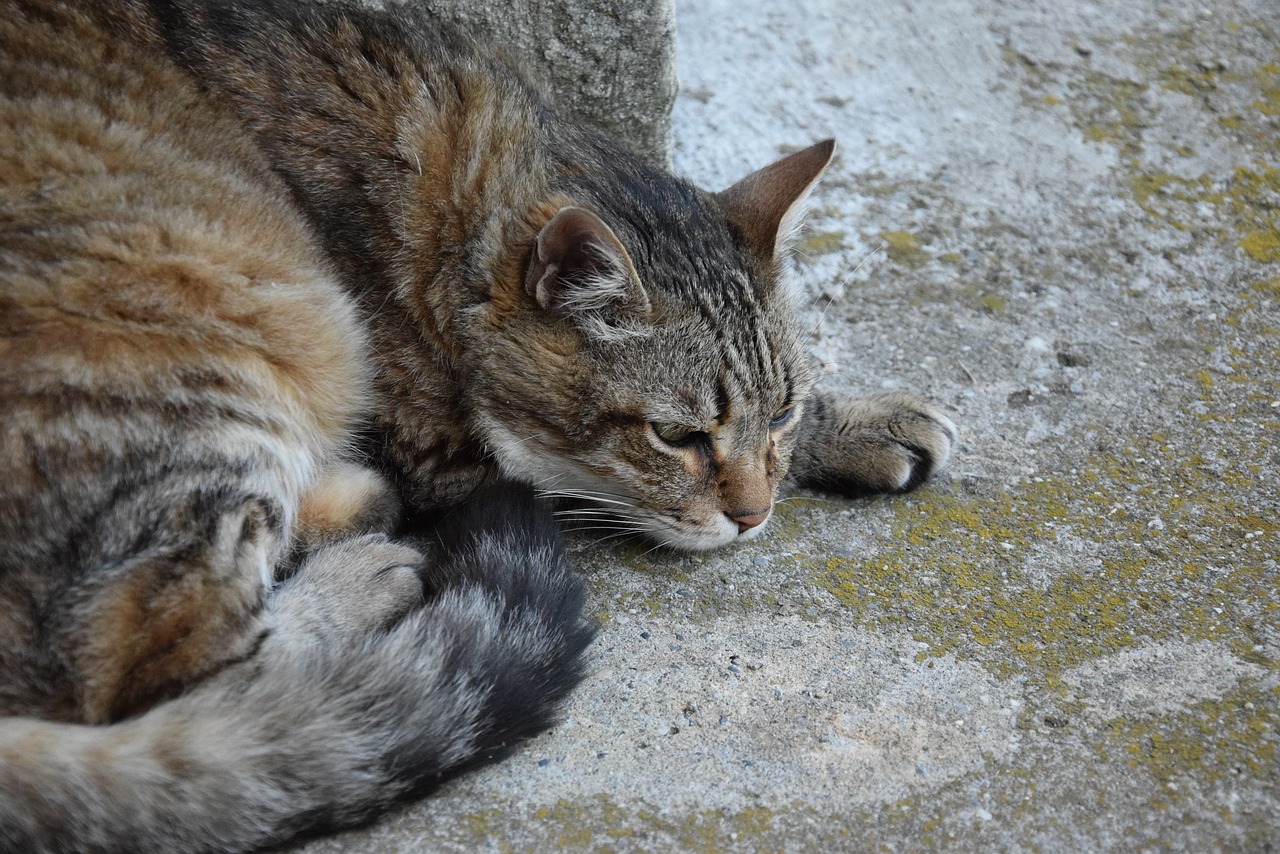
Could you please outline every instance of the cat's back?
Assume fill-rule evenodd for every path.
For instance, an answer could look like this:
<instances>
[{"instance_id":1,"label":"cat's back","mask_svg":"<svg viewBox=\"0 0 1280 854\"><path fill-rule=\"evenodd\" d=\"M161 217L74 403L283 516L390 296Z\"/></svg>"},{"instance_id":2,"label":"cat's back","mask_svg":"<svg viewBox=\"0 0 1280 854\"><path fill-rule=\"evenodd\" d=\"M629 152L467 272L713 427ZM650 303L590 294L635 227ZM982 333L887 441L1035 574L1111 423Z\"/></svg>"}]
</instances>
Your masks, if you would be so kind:
<instances>
[{"instance_id":1,"label":"cat's back","mask_svg":"<svg viewBox=\"0 0 1280 854\"><path fill-rule=\"evenodd\" d=\"M363 341L353 309L343 296L301 215L233 115L165 54L142 7L131 2L69 3L48 0L5 0L0 6L0 355L0 502L17 512L0 514L0 562L47 560L58 530L107 501L120 481L201 453L201 442L225 436L229 423L253 423L314 457L340 438L364 390ZM52 465L57 477L38 476Z\"/></svg>"},{"instance_id":2,"label":"cat's back","mask_svg":"<svg viewBox=\"0 0 1280 854\"><path fill-rule=\"evenodd\" d=\"M236 252L215 250L219 242L234 241L240 253L257 241L277 256L292 243L296 250L277 259L281 269L315 263L317 254L286 199L286 193L233 115L166 56L147 15L132 2L68 3L51 0L6 0L0 7L0 179L6 275L36 271L39 262L78 256L106 264L126 260L105 250L104 243L137 250L136 261L148 256L175 256L178 242L220 264ZM72 269L59 270L61 297Z\"/></svg>"}]
</instances>

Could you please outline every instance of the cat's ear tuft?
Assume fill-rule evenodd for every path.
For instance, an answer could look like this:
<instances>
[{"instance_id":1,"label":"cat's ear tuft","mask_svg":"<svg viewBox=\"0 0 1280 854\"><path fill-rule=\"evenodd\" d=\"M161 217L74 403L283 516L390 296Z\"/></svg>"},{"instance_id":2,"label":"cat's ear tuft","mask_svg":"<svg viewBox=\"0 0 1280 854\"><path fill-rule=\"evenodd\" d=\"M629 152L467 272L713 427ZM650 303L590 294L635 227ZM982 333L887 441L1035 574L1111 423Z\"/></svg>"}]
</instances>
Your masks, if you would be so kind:
<instances>
[{"instance_id":1,"label":"cat's ear tuft","mask_svg":"<svg viewBox=\"0 0 1280 854\"><path fill-rule=\"evenodd\" d=\"M626 320L646 316L651 306L628 253L612 229L594 213L581 207L567 206L561 209L538 231L525 278L526 290L543 310L569 318L590 333L605 337L627 334Z\"/></svg>"},{"instance_id":2,"label":"cat's ear tuft","mask_svg":"<svg viewBox=\"0 0 1280 854\"><path fill-rule=\"evenodd\" d=\"M828 139L786 157L749 175L715 196L731 222L737 227L754 251L772 261L786 251L800 226L810 192L832 159L836 148L835 139Z\"/></svg>"}]
</instances>

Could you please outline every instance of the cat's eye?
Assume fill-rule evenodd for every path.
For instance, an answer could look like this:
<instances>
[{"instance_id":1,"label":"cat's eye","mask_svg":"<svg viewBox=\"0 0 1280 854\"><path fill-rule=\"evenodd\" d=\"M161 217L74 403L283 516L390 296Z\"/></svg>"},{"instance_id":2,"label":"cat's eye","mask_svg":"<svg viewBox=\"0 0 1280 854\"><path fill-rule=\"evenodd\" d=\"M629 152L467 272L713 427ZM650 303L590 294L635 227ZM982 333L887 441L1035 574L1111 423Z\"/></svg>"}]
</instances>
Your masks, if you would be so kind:
<instances>
[{"instance_id":1,"label":"cat's eye","mask_svg":"<svg viewBox=\"0 0 1280 854\"><path fill-rule=\"evenodd\" d=\"M794 408L788 407L774 414L769 426L772 431L780 428L791 420L794 412Z\"/></svg>"},{"instance_id":2,"label":"cat's eye","mask_svg":"<svg viewBox=\"0 0 1280 854\"><path fill-rule=\"evenodd\" d=\"M669 445L679 447L691 443L701 432L684 425L674 423L654 422L650 421L648 426L660 440Z\"/></svg>"}]
</instances>

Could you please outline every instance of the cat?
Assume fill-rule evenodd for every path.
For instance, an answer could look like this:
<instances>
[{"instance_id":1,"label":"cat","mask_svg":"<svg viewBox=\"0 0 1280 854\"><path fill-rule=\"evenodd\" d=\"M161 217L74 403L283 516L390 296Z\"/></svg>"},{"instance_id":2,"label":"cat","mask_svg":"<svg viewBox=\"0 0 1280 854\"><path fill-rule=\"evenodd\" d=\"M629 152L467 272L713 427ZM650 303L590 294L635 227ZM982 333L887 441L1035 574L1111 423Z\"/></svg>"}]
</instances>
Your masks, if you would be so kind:
<instances>
[{"instance_id":1,"label":"cat","mask_svg":"<svg viewBox=\"0 0 1280 854\"><path fill-rule=\"evenodd\" d=\"M678 549L709 549L756 536L767 526L782 481L850 495L907 491L947 463L957 431L937 408L905 392L855 399L818 393L796 326L785 262L809 192L835 154L832 140L796 152L715 194L696 189L559 115L500 61L416 7L368 8L265 0L0 0L0 716L0 850L246 850L362 820L549 725L559 703L580 679L593 630L547 513L528 490L586 502L621 526Z\"/></svg>"}]
</instances>

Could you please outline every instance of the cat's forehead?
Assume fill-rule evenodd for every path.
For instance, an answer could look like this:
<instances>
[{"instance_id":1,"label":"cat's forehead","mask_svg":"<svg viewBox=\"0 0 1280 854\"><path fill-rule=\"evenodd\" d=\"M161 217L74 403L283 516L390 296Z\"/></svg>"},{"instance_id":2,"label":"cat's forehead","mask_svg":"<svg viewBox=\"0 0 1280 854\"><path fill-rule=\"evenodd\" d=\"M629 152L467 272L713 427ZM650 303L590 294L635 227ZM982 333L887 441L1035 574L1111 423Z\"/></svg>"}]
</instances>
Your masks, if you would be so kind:
<instances>
[{"instance_id":1,"label":"cat's forehead","mask_svg":"<svg viewBox=\"0 0 1280 854\"><path fill-rule=\"evenodd\" d=\"M792 310L774 263L755 256L710 195L687 182L666 177L651 181L645 172L624 169L611 174L607 193L600 187L591 187L595 207L618 234L652 307L647 334L631 342L610 372L626 376L632 388L645 388L655 398L666 396L672 407L704 413L722 408L727 397L740 409L775 407L792 389L804 384L805 362L797 343Z\"/></svg>"},{"instance_id":2,"label":"cat's forehead","mask_svg":"<svg viewBox=\"0 0 1280 854\"><path fill-rule=\"evenodd\" d=\"M633 387L642 390L651 407L670 408L670 414L707 420L728 412L755 415L778 408L785 400L808 389L807 366L790 323L777 321L757 311L735 311L706 302L684 303L667 300L649 334L634 342L624 358L624 370L633 377Z\"/></svg>"}]
</instances>

